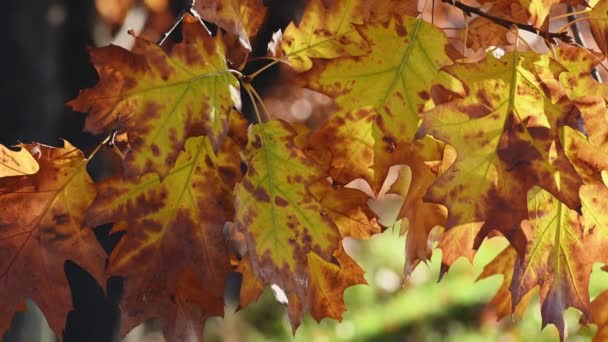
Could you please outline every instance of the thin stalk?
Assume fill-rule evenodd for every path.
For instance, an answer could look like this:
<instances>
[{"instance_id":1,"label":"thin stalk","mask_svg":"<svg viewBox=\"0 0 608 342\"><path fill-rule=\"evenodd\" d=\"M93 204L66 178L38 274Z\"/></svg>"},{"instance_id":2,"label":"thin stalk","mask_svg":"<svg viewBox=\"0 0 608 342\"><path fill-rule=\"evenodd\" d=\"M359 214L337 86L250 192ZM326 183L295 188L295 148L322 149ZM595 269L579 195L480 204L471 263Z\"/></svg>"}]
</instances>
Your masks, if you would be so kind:
<instances>
[{"instance_id":1,"label":"thin stalk","mask_svg":"<svg viewBox=\"0 0 608 342\"><path fill-rule=\"evenodd\" d=\"M248 94L254 108L254 111L256 115L259 124L263 123L263 121L261 117L260 112L256 103L256 98L252 93L252 88L248 83L244 83L244 88Z\"/></svg>"}]
</instances>

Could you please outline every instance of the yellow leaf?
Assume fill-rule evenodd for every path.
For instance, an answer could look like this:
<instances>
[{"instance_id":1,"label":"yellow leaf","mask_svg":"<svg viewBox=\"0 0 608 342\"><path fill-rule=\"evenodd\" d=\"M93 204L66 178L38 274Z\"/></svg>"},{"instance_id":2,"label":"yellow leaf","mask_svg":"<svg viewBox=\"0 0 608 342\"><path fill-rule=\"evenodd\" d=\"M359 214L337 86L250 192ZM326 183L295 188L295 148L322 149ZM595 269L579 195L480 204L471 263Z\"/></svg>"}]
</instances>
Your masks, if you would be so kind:
<instances>
[{"instance_id":1,"label":"yellow leaf","mask_svg":"<svg viewBox=\"0 0 608 342\"><path fill-rule=\"evenodd\" d=\"M0 178L10 176L16 176L33 174L37 173L39 169L39 165L31 154L27 150L22 148L18 151L11 150L0 144Z\"/></svg>"},{"instance_id":2,"label":"yellow leaf","mask_svg":"<svg viewBox=\"0 0 608 342\"><path fill-rule=\"evenodd\" d=\"M319 268L318 262L331 262L335 252L340 248L341 237L338 228L332 221L320 202L308 188L326 178L325 171L296 144L299 137L308 134L308 130L303 126L297 125L291 126L284 122L275 120L250 127L249 142L242 156L247 167L247 172L243 180L235 189L235 224L245 235L248 247L248 254L254 273L265 286L276 285L285 292L288 302L288 311L293 329L300 324L304 310L311 307L312 312L326 312L318 305L327 305L310 296L309 292L315 281L311 277L311 267ZM326 181L327 188L332 186ZM336 312L329 316L335 317Z\"/></svg>"},{"instance_id":3,"label":"yellow leaf","mask_svg":"<svg viewBox=\"0 0 608 342\"><path fill-rule=\"evenodd\" d=\"M563 70L548 58L529 53L509 53L499 60L489 55L484 61L473 64L462 64L446 67L446 71L462 80L470 94L465 98L444 104L425 114L420 133L426 133L455 147L458 155L454 163L430 188L425 199L448 206L447 228L467 223L482 222L484 226L476 240L475 246L479 245L485 236L493 229L499 229L508 237L514 226L527 217L526 194L529 188L538 184L548 190L573 209L580 206L578 191L581 184L580 178L564 154L560 139L562 125L577 121L577 112L570 101L562 93L555 77Z\"/></svg>"},{"instance_id":4,"label":"yellow leaf","mask_svg":"<svg viewBox=\"0 0 608 342\"><path fill-rule=\"evenodd\" d=\"M462 95L464 91L460 82L450 75L439 72L440 68L452 63L446 52L447 39L439 28L420 19L405 17L400 21L392 20L387 23L373 23L358 28L361 35L370 42L371 54L360 57L317 62L312 70L306 74L306 86L335 98L338 109L325 126L313 135L312 143L322 150L329 149L332 155L331 177L340 184L346 184L356 178L365 178L377 194L380 189L390 166L398 164L398 155L409 150L419 125L421 112L433 108L434 104L431 98L431 87L438 82L444 84L445 88Z\"/></svg>"}]
</instances>

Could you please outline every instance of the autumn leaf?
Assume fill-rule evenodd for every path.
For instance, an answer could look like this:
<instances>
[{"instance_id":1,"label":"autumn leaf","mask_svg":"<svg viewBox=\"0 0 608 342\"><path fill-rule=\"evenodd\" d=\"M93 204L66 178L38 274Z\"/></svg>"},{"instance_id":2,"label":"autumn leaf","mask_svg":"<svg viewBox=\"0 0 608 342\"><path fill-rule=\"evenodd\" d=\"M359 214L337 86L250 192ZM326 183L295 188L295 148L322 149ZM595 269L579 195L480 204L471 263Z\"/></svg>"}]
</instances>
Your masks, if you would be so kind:
<instances>
[{"instance_id":1,"label":"autumn leaf","mask_svg":"<svg viewBox=\"0 0 608 342\"><path fill-rule=\"evenodd\" d=\"M586 6L586 0L521 0L517 1L505 0L478 0L477 2L482 5L491 4L492 6L488 13L503 18L509 19L519 23L525 24L529 23L538 28L542 27L550 13L552 6L562 3L568 4L574 6ZM521 9L525 10L527 16L522 16ZM516 16L509 16L516 12L520 13Z\"/></svg>"},{"instance_id":2,"label":"autumn leaf","mask_svg":"<svg viewBox=\"0 0 608 342\"><path fill-rule=\"evenodd\" d=\"M532 290L525 295L513 309L512 304L512 299L510 289L513 277L514 268L517 261L517 252L513 247L507 246L503 251L494 258L491 262L486 265L477 280L485 279L495 275L502 275L503 279L499 288L489 303L496 312L497 319L499 320L513 313L519 318L522 318L530 300L534 292Z\"/></svg>"},{"instance_id":3,"label":"autumn leaf","mask_svg":"<svg viewBox=\"0 0 608 342\"><path fill-rule=\"evenodd\" d=\"M310 185L315 184L327 177L325 171L297 145L296 141L308 133L308 129L300 125L290 125L282 121L275 120L253 126L249 130L249 142L242 156L248 169L243 181L237 185L235 192L235 224L244 234L247 242L248 254L255 276L266 286L277 285L284 291L288 299L288 312L293 329L299 327L304 311L310 309L315 318L326 317L339 317L342 298L320 298L319 291L323 292L324 281L315 278L318 273L342 273L332 266L330 272L324 262L331 262L340 246L341 237L337 226L331 219L321 203L309 189ZM357 283L356 278L348 277L342 281L345 287ZM340 269L344 272L350 272L342 261L338 259Z\"/></svg>"},{"instance_id":4,"label":"autumn leaf","mask_svg":"<svg viewBox=\"0 0 608 342\"><path fill-rule=\"evenodd\" d=\"M445 207L434 203L423 202L423 198L428 188L455 158L455 153L450 147L444 148L443 144L428 138L414 142L414 152L405 157L399 159L407 166L400 170L397 180L393 184L389 192L399 194L404 197L404 202L396 219L406 218L402 221L401 234L407 232L405 251L406 259L404 269L404 274L409 275L421 261L425 262L430 260L434 243L441 234L431 234L434 229L444 225L447 214Z\"/></svg>"},{"instance_id":5,"label":"autumn leaf","mask_svg":"<svg viewBox=\"0 0 608 342\"><path fill-rule=\"evenodd\" d=\"M529 218L521 223L521 228L528 242L523 258L516 263L510 288L513 306L517 305L526 294L535 286L540 286L542 322L543 329L547 324L555 324L562 340L567 336L564 314L567 307L574 307L580 310L585 316L589 316L589 278L594 262L606 262L604 240L598 231L606 227L590 229L585 226L581 216L575 211L571 210L545 190L535 187L528 192Z\"/></svg>"},{"instance_id":6,"label":"autumn leaf","mask_svg":"<svg viewBox=\"0 0 608 342\"><path fill-rule=\"evenodd\" d=\"M0 178L10 176L14 176L29 175L37 173L39 169L39 165L31 154L27 150L22 148L18 151L11 150L0 144Z\"/></svg>"},{"instance_id":7,"label":"autumn leaf","mask_svg":"<svg viewBox=\"0 0 608 342\"><path fill-rule=\"evenodd\" d=\"M311 186L310 190L319 201L330 219L337 227L342 238L351 237L357 239L369 239L373 235L381 232L381 228L374 214L367 205L369 198L365 193L357 189L342 187L333 188L327 186L327 181L323 180L318 183Z\"/></svg>"},{"instance_id":8,"label":"autumn leaf","mask_svg":"<svg viewBox=\"0 0 608 342\"><path fill-rule=\"evenodd\" d=\"M526 8L527 8L531 16L530 19L531 24L537 27L541 27L545 22L550 13L552 6L562 3L568 4L574 6L586 6L586 0L520 0L520 3Z\"/></svg>"},{"instance_id":9,"label":"autumn leaf","mask_svg":"<svg viewBox=\"0 0 608 342\"><path fill-rule=\"evenodd\" d=\"M608 97L608 86L595 80L592 75L593 68L599 63L590 52L586 52L578 48L570 47L561 47L556 49L559 62L568 70L560 74L560 80L564 88L581 114L582 120L579 125L585 128L585 134L567 128L564 137L564 148L567 155L583 179L587 183L600 181L600 174L602 170L608 170L608 123L607 119L608 111L606 104Z\"/></svg>"},{"instance_id":10,"label":"autumn leaf","mask_svg":"<svg viewBox=\"0 0 608 342\"><path fill-rule=\"evenodd\" d=\"M560 82L570 98L573 100L584 97L599 97L604 99L608 99L608 85L599 82L593 78L592 71L600 62L602 58L602 54L591 51L586 51L578 47L572 46L565 45L554 48L558 62L567 69L559 75Z\"/></svg>"},{"instance_id":11,"label":"autumn leaf","mask_svg":"<svg viewBox=\"0 0 608 342\"><path fill-rule=\"evenodd\" d=\"M237 271L242 274L242 280L240 289L240 293L239 308L243 308L247 307L251 303L257 301L261 295L264 289L264 286L256 276L248 256L245 256L239 263L237 267Z\"/></svg>"},{"instance_id":12,"label":"autumn leaf","mask_svg":"<svg viewBox=\"0 0 608 342\"><path fill-rule=\"evenodd\" d=\"M127 130L132 150L125 158L125 174L130 177L153 171L164 177L172 167L187 137L205 134L211 141L214 151L218 151L228 131L228 117L233 106L238 106L240 99L238 82L229 69L224 56L224 47L221 39L209 37L194 18L186 17L183 30L183 41L175 46L167 53L155 44L136 37L134 52L129 52L117 46L90 49L90 54L101 81L93 88L82 91L79 97L68 103L75 110L89 113L85 125L85 130L96 134L113 129Z\"/></svg>"},{"instance_id":13,"label":"autumn leaf","mask_svg":"<svg viewBox=\"0 0 608 342\"><path fill-rule=\"evenodd\" d=\"M309 292L308 297L311 302L314 303L311 307L311 315L319 323L324 317L328 317L342 321L342 314L346 309L343 297L344 290L352 285L361 284L367 284L365 279L363 270L344 250L342 246L334 252L336 263L328 262L315 253L308 253L309 277L312 285L308 287Z\"/></svg>"},{"instance_id":14,"label":"autumn leaf","mask_svg":"<svg viewBox=\"0 0 608 342\"><path fill-rule=\"evenodd\" d=\"M599 49L605 54L603 55L608 55L608 2L604 1L597 1L596 3L590 11L586 13L587 21L589 25L591 32Z\"/></svg>"},{"instance_id":15,"label":"autumn leaf","mask_svg":"<svg viewBox=\"0 0 608 342\"><path fill-rule=\"evenodd\" d=\"M607 312L608 304L608 290L605 290L597 297L591 302L590 310L590 314L588 322L594 324L598 326L597 332L593 338L592 342L600 342L604 341L608 339L608 310Z\"/></svg>"},{"instance_id":16,"label":"autumn leaf","mask_svg":"<svg viewBox=\"0 0 608 342\"><path fill-rule=\"evenodd\" d=\"M368 42L358 31L356 27L365 23L385 23L395 16L414 16L418 14L417 5L419 1L407 0L379 0L375 1L353 0L338 1L334 0L312 0L307 3L302 19L297 25L293 22L286 28L280 45L288 63L298 72L309 70L313 64L312 59L329 59L352 56L362 56L369 52Z\"/></svg>"},{"instance_id":17,"label":"autumn leaf","mask_svg":"<svg viewBox=\"0 0 608 342\"><path fill-rule=\"evenodd\" d=\"M86 170L86 160L80 151L65 140L63 147L56 148L36 143L20 145L26 153L31 154L40 167L39 172L33 175L0 178L0 300L3 304L0 310L0 327L8 327L15 310L21 307L26 298L32 299L43 312L53 332L61 337L68 312L72 309L70 288L64 272L64 264L66 260L71 260L89 272L102 287L105 283L104 268L106 254L98 243L91 229L83 227L84 212L95 197L95 187Z\"/></svg>"},{"instance_id":18,"label":"autumn leaf","mask_svg":"<svg viewBox=\"0 0 608 342\"><path fill-rule=\"evenodd\" d=\"M443 204L448 208L447 229L459 225L471 223L484 223L476 240L476 247L491 230L498 229L508 238L520 221L527 217L526 194L528 189L535 185L539 185L550 191L571 208L581 207L578 192L582 181L564 154L560 139L560 128L567 124L574 125L578 112L563 93L555 77L562 71L561 67L547 58L528 53L509 53L499 60L489 55L483 62L472 64L457 64L443 69L462 80L467 87L468 97L444 104L425 114L419 135L426 133L455 147L458 155L454 163L429 189L424 199L431 202Z\"/></svg>"},{"instance_id":19,"label":"autumn leaf","mask_svg":"<svg viewBox=\"0 0 608 342\"><path fill-rule=\"evenodd\" d=\"M251 46L250 39L256 35L265 20L267 9L264 5L262 0L207 0L203 1L193 1L193 8L203 19L216 24L228 32L237 36L241 45L251 52Z\"/></svg>"},{"instance_id":20,"label":"autumn leaf","mask_svg":"<svg viewBox=\"0 0 608 342\"><path fill-rule=\"evenodd\" d=\"M509 45L509 41L507 38L508 29L500 25L496 25L488 19L478 16L471 20L465 28L461 30L460 37L469 47L475 50L486 49L495 46L502 46ZM491 3L492 5L486 14L514 21L515 22L526 23L529 18L529 14L525 7L517 1L506 0L492 1L484 0L486 1L477 1L481 4ZM468 18L463 19L468 21Z\"/></svg>"},{"instance_id":21,"label":"autumn leaf","mask_svg":"<svg viewBox=\"0 0 608 342\"><path fill-rule=\"evenodd\" d=\"M163 180L153 173L146 174L137 179L111 178L98 184L98 195L87 214L87 222L93 225L123 221L127 221L127 233L111 253L108 269L109 275L125 276L125 292L121 306L123 323L121 331L123 335L146 318L159 317L165 336L171 340L191 334L200 338L204 321L208 316L223 316L223 296L227 273L230 268L228 252L223 233L224 223L232 218L233 212L231 195L233 187L240 177L238 154L239 147L228 138L216 156L209 140L203 136L186 140L185 149L178 158L175 165ZM193 279L195 283L178 282L183 277ZM187 326L179 320L187 320ZM184 331L188 327L195 330Z\"/></svg>"},{"instance_id":22,"label":"autumn leaf","mask_svg":"<svg viewBox=\"0 0 608 342\"><path fill-rule=\"evenodd\" d=\"M458 93L463 93L462 85L450 75L439 72L440 68L452 63L446 52L447 38L436 26L415 18L405 17L400 21L392 20L385 24L370 24L357 29L370 44L371 53L361 57L316 62L314 67L306 76L305 85L313 90L324 93L335 99L338 109L325 126L315 133L310 141L321 150L329 149L332 155L331 176L339 184L346 184L356 178L365 178L377 194L391 165L401 164L397 157L401 151L409 151L420 121L420 112L431 109L434 105L431 96L431 86L438 81L444 82L446 88Z\"/></svg>"},{"instance_id":23,"label":"autumn leaf","mask_svg":"<svg viewBox=\"0 0 608 342\"><path fill-rule=\"evenodd\" d=\"M353 24L363 24L368 14L368 8L365 1L360 0L334 1L310 0L307 5L302 18L298 26L293 22L286 28L280 45L286 56L289 64L297 71L301 72L310 69L313 65L311 58L333 58L347 56L360 56L368 53L368 44L355 29Z\"/></svg>"}]
</instances>

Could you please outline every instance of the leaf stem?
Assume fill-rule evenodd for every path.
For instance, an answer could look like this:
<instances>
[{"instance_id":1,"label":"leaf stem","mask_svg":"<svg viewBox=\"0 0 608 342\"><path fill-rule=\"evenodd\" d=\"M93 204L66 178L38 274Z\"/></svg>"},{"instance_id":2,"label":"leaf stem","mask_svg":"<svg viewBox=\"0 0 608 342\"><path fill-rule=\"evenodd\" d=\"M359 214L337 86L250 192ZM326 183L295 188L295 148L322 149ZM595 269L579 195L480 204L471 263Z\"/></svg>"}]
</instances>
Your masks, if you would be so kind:
<instances>
[{"instance_id":1,"label":"leaf stem","mask_svg":"<svg viewBox=\"0 0 608 342\"><path fill-rule=\"evenodd\" d=\"M564 18L568 18L571 16L575 16L581 14L587 13L590 10L588 9L577 11L571 11L570 13L570 8L573 6L569 6L569 12L564 14L559 15L552 17L550 17L550 20L558 20Z\"/></svg>"},{"instance_id":2,"label":"leaf stem","mask_svg":"<svg viewBox=\"0 0 608 342\"><path fill-rule=\"evenodd\" d=\"M261 117L259 109L256 103L256 98L253 94L252 90L254 91L252 86L248 83L244 83L244 88L248 94L252 103L258 122L259 123L263 123L263 121Z\"/></svg>"},{"instance_id":3,"label":"leaf stem","mask_svg":"<svg viewBox=\"0 0 608 342\"><path fill-rule=\"evenodd\" d=\"M251 91L258 101L262 109L264 116L267 119L265 120L270 120L270 114L263 100L257 91L249 84Z\"/></svg>"},{"instance_id":4,"label":"leaf stem","mask_svg":"<svg viewBox=\"0 0 608 342\"><path fill-rule=\"evenodd\" d=\"M91 160L97 153L100 149L113 139L116 133L112 132L101 142L96 146L94 150L90 153L88 157L86 158L87 162Z\"/></svg>"},{"instance_id":5,"label":"leaf stem","mask_svg":"<svg viewBox=\"0 0 608 342\"><path fill-rule=\"evenodd\" d=\"M261 68L249 75L248 76L249 79L252 80L261 73L278 63L282 61L281 59L275 59L273 61Z\"/></svg>"},{"instance_id":6,"label":"leaf stem","mask_svg":"<svg viewBox=\"0 0 608 342\"><path fill-rule=\"evenodd\" d=\"M179 15L176 21L167 32L165 32L163 36L157 41L157 46L162 46L162 45L166 40L173 32L179 25L184 19L185 15L188 11L187 9L183 9Z\"/></svg>"}]
</instances>

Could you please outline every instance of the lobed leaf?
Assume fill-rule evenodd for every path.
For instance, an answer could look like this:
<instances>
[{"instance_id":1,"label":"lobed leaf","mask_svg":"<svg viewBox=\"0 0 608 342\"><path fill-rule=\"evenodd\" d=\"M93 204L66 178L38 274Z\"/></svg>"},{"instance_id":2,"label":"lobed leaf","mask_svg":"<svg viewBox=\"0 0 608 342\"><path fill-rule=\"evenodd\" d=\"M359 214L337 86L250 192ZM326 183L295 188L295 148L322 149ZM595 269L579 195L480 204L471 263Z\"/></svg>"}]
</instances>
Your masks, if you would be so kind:
<instances>
[{"instance_id":1,"label":"lobed leaf","mask_svg":"<svg viewBox=\"0 0 608 342\"><path fill-rule=\"evenodd\" d=\"M594 262L606 262L605 243L605 233L599 234L607 227L598 227L591 229L585 227L583 219L577 212L570 209L545 190L535 187L528 192L529 219L523 221L520 225L527 242L524 256L516 262L510 288L513 306L517 305L525 294L536 286L540 286L541 307L543 327L549 324L555 324L562 340L567 336L566 324L564 315L566 308L571 306L581 310L587 318L589 314L589 278Z\"/></svg>"},{"instance_id":2,"label":"lobed leaf","mask_svg":"<svg viewBox=\"0 0 608 342\"><path fill-rule=\"evenodd\" d=\"M431 97L431 87L438 80L446 84L446 88L458 93L463 93L462 85L450 75L439 72L440 68L452 63L446 52L447 39L439 28L420 19L406 17L399 20L391 20L386 23L374 23L359 27L358 31L370 44L371 52L366 56L325 61L317 61L314 68L305 75L306 86L335 98L338 109L328 122L311 138L312 144L322 150L329 148L332 155L331 177L340 184L346 184L356 178L365 178L377 194L380 189L390 166L400 164L398 156L409 151L420 121L420 113L435 106Z\"/></svg>"},{"instance_id":3,"label":"lobed leaf","mask_svg":"<svg viewBox=\"0 0 608 342\"><path fill-rule=\"evenodd\" d=\"M591 32L599 49L605 54L603 55L608 55L608 2L604 1L597 1L591 10L586 15L589 19L588 21Z\"/></svg>"},{"instance_id":4,"label":"lobed leaf","mask_svg":"<svg viewBox=\"0 0 608 342\"><path fill-rule=\"evenodd\" d=\"M336 252L340 247L341 236L339 230L322 205L309 188L326 177L325 171L299 147L297 141L309 132L304 126L288 124L282 121L275 120L250 127L248 144L243 154L243 159L247 167L247 171L241 183L237 185L235 192L235 224L245 237L253 273L264 286L275 285L280 287L287 296L289 317L294 330L300 325L304 311L310 309L317 320L323 317L339 318L343 308L341 297L322 297L328 283L318 278L320 274L332 274L341 283L340 288L360 283L361 277L350 275L354 270L349 256L337 257ZM332 186L326 181L327 188Z\"/></svg>"},{"instance_id":5,"label":"lobed leaf","mask_svg":"<svg viewBox=\"0 0 608 342\"><path fill-rule=\"evenodd\" d=\"M262 0L206 0L204 1L193 1L193 8L203 19L216 24L231 34L236 35L239 39L239 41L243 47L250 51L252 50L250 39L255 36L261 27L266 17L267 9L264 5Z\"/></svg>"},{"instance_id":6,"label":"lobed leaf","mask_svg":"<svg viewBox=\"0 0 608 342\"><path fill-rule=\"evenodd\" d=\"M280 45L286 56L289 64L297 71L305 71L311 68L313 64L311 58L333 58L347 56L360 56L368 53L368 44L355 29L353 24L363 24L368 14L368 8L364 0L331 1L327 2L320 0L309 1L299 24L291 22L285 30Z\"/></svg>"},{"instance_id":7,"label":"lobed leaf","mask_svg":"<svg viewBox=\"0 0 608 342\"><path fill-rule=\"evenodd\" d=\"M390 192L400 194L405 198L397 218L405 218L402 223L401 233L407 232L405 251L406 257L404 272L408 276L421 261L430 261L434 244L441 234L431 234L435 228L444 226L447 215L447 211L444 206L433 203L424 202L423 198L429 187L436 179L453 161L455 154L450 148L432 139L428 138L417 141L413 145L414 153L400 160L408 167L401 169L397 179L391 187Z\"/></svg>"},{"instance_id":8,"label":"lobed leaf","mask_svg":"<svg viewBox=\"0 0 608 342\"><path fill-rule=\"evenodd\" d=\"M548 58L528 53L510 53L499 59L489 56L482 62L475 64L458 64L446 67L446 71L462 80L467 87L468 97L441 105L425 114L419 135L426 133L453 146L457 151L458 155L453 165L430 187L425 200L445 205L448 209L446 228L472 223L484 224L475 242L476 247L491 230L498 229L508 238L520 221L527 217L526 193L532 186L539 185L548 190L571 208L581 207L578 191L582 181L565 155L560 138L561 130L564 125L574 126L579 114L574 106L561 91L555 78L562 69ZM513 246L520 251L523 246Z\"/></svg>"},{"instance_id":9,"label":"lobed leaf","mask_svg":"<svg viewBox=\"0 0 608 342\"><path fill-rule=\"evenodd\" d=\"M597 325L598 327L597 331L593 338L592 342L600 342L605 341L608 337L608 310L607 312L608 304L608 290L604 290L598 297L594 299L591 303L590 311L591 311L588 322Z\"/></svg>"},{"instance_id":10,"label":"lobed leaf","mask_svg":"<svg viewBox=\"0 0 608 342\"><path fill-rule=\"evenodd\" d=\"M133 53L116 46L90 49L90 53L100 78L99 82L94 88L83 90L78 97L68 103L75 110L89 113L85 125L85 130L96 134L114 129L127 130L132 150L125 158L125 172L130 178L153 171L164 177L172 167L187 138L204 134L208 136L212 144L214 151L218 151L228 131L229 114L234 106L239 106L240 99L238 82L229 69L224 56L224 48L221 38L208 36L197 21L188 16L183 27L183 41L166 53L158 45L136 37Z\"/></svg>"},{"instance_id":11,"label":"lobed leaf","mask_svg":"<svg viewBox=\"0 0 608 342\"><path fill-rule=\"evenodd\" d=\"M36 143L20 145L26 153L31 154L40 168L37 174L0 178L0 301L2 305L0 312L0 326L3 332L9 327L14 311L22 307L26 298L32 299L44 314L52 330L57 336L61 336L68 312L72 309L70 288L64 272L65 260L71 260L88 271L103 288L105 283L104 266L106 254L98 243L91 229L83 227L84 213L95 197L95 187L86 170L86 160L80 151L65 140L63 147L56 148Z\"/></svg>"},{"instance_id":12,"label":"lobed leaf","mask_svg":"<svg viewBox=\"0 0 608 342\"><path fill-rule=\"evenodd\" d=\"M515 265L518 260L518 256L516 251L512 246L508 246L489 263L485 266L481 274L479 275L478 280L484 279L496 275L503 275L503 280L500 287L489 303L496 311L497 319L499 320L513 313L519 318L522 318L530 300L532 297L533 291L526 293L515 307L513 307L510 287L513 280L513 276Z\"/></svg>"},{"instance_id":13,"label":"lobed leaf","mask_svg":"<svg viewBox=\"0 0 608 342\"><path fill-rule=\"evenodd\" d=\"M216 155L208 138L203 137L189 138L175 165L162 181L155 173L149 173L137 179L111 178L98 185L98 195L87 214L87 222L94 225L112 222L127 221L126 234L114 249L109 259L108 274L125 277L125 291L121 305L123 322L122 335L149 317L159 317L166 338L172 340L187 340L189 336L202 337L202 325L208 316L222 316L224 306L223 295L230 263L223 233L224 223L232 218L232 189L241 176L238 155L239 146L227 139L220 151Z\"/></svg>"}]
</instances>

